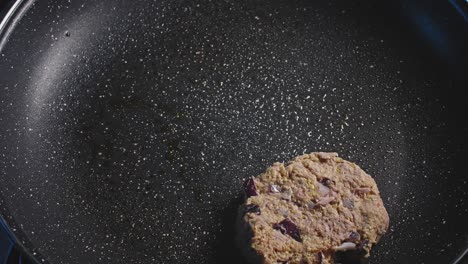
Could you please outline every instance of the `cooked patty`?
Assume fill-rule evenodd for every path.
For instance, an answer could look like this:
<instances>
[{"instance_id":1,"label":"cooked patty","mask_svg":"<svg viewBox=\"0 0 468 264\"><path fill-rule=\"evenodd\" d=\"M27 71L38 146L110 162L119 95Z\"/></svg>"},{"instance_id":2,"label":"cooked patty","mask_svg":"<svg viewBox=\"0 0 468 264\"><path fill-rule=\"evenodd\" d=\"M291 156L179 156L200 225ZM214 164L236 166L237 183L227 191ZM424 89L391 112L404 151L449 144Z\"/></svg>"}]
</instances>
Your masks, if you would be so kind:
<instances>
[{"instance_id":1,"label":"cooked patty","mask_svg":"<svg viewBox=\"0 0 468 264\"><path fill-rule=\"evenodd\" d=\"M336 253L340 251L358 252L364 257L368 257L371 247L376 244L388 228L389 218L375 181L359 167L355 164L342 159L335 153L318 152L299 156L286 164L276 163L259 176L247 179L244 183L246 199L239 209L238 226L238 241L246 258L252 263L324 264L336 262Z\"/></svg>"}]
</instances>

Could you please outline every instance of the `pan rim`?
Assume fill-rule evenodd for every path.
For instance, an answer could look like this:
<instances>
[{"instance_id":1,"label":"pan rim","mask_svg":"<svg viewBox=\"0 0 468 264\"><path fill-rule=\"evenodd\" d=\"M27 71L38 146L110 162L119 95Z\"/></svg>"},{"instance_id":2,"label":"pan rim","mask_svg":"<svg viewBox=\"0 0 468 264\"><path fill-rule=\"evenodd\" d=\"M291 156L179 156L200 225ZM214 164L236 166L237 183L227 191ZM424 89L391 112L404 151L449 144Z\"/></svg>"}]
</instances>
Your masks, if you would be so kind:
<instances>
[{"instance_id":1,"label":"pan rim","mask_svg":"<svg viewBox=\"0 0 468 264\"><path fill-rule=\"evenodd\" d=\"M7 10L3 17L0 21L0 53L4 47L8 40L9 36L14 29L16 24L18 23L21 18L29 8L36 0L14 0L10 6L6 6Z\"/></svg>"},{"instance_id":2,"label":"pan rim","mask_svg":"<svg viewBox=\"0 0 468 264\"><path fill-rule=\"evenodd\" d=\"M6 6L7 10L0 21L0 53L8 41L10 35L21 18L32 5L36 0L14 0L11 5ZM29 260L33 262L33 264L39 264L40 262L37 258L37 256L33 256L30 251L21 241L18 237L16 233L12 230L12 226L16 226L11 222L15 220L9 219L4 213L0 212L0 221L6 224L6 228L8 228L9 233L14 242L14 245L22 254L27 256ZM1 194L0 195L0 199L4 200Z\"/></svg>"},{"instance_id":3,"label":"pan rim","mask_svg":"<svg viewBox=\"0 0 468 264\"><path fill-rule=\"evenodd\" d=\"M8 41L10 34L15 30L16 24L20 21L22 17L27 11L35 2L35 0L12 0L13 4L7 8L9 8L4 17L0 22L0 53ZM453 264L459 264L468 257L468 246L456 258L453 262ZM15 234L14 238L18 245L19 246L38 263L40 263L36 258L31 255L24 245L21 244ZM0 221L3 220L7 223L10 222L10 224L13 220L6 217L0 213ZM1 199L1 193L0 196Z\"/></svg>"}]
</instances>

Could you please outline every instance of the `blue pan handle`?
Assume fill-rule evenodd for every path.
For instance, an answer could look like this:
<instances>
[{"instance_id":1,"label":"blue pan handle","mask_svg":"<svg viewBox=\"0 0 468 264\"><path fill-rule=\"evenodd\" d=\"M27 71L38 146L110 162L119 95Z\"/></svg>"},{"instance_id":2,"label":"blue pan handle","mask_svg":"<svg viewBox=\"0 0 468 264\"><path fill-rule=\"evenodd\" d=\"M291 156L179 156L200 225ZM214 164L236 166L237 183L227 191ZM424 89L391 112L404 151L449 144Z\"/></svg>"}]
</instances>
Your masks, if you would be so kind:
<instances>
[{"instance_id":1,"label":"blue pan handle","mask_svg":"<svg viewBox=\"0 0 468 264\"><path fill-rule=\"evenodd\" d=\"M14 238L12 235L5 222L1 217L0 219L0 263L5 264L10 263L9 259L13 252L13 250L15 246Z\"/></svg>"},{"instance_id":2,"label":"blue pan handle","mask_svg":"<svg viewBox=\"0 0 468 264\"><path fill-rule=\"evenodd\" d=\"M17 243L15 237L3 218L0 217L0 264L36 264L37 262L30 255L26 253L23 247Z\"/></svg>"}]
</instances>

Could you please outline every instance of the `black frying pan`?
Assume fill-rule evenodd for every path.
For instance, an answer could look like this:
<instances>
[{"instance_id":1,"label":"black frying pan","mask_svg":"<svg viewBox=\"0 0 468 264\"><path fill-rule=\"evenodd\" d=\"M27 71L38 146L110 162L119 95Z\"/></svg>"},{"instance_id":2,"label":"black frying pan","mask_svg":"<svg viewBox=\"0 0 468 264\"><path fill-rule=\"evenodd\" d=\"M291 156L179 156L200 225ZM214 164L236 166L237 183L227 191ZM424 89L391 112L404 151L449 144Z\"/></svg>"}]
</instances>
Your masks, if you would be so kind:
<instances>
[{"instance_id":1,"label":"black frying pan","mask_svg":"<svg viewBox=\"0 0 468 264\"><path fill-rule=\"evenodd\" d=\"M238 205L242 179L258 174L275 161L286 161L299 154L315 151L337 151L343 157L359 164L377 180L391 219L391 228L370 259L370 263L451 263L466 249L468 236L467 121L466 93L467 29L463 17L450 2L440 1L421 5L416 1L378 5L372 1L253 0L243 1L122 1L24 1L19 2L0 33L0 212L20 242L41 263L244 263L233 243L233 221Z\"/></svg>"}]
</instances>

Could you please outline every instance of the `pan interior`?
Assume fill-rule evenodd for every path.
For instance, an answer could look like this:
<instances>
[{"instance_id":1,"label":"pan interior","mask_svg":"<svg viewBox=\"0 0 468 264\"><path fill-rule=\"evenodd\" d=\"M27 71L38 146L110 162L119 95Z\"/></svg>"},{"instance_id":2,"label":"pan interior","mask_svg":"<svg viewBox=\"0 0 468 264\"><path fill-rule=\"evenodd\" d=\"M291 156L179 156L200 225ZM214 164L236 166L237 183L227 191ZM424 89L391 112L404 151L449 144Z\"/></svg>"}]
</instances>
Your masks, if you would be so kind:
<instances>
[{"instance_id":1,"label":"pan interior","mask_svg":"<svg viewBox=\"0 0 468 264\"><path fill-rule=\"evenodd\" d=\"M84 1L37 1L22 18L0 54L0 147L1 211L22 240L39 258L54 263L220 263L243 263L233 243L235 214L239 201L242 179L258 174L275 161L286 161L297 155L314 151L336 151L344 158L354 161L375 178L390 215L391 226L388 234L376 248L371 258L371 263L444 263L460 252L466 241L466 168L462 160L466 153L466 114L455 113L455 102L445 96L448 90L455 88L441 73L427 66L413 44L398 39L400 27L391 28L375 13L379 8L364 1L352 2L257 0L253 1L131 1L102 1L95 3Z\"/></svg>"}]
</instances>

